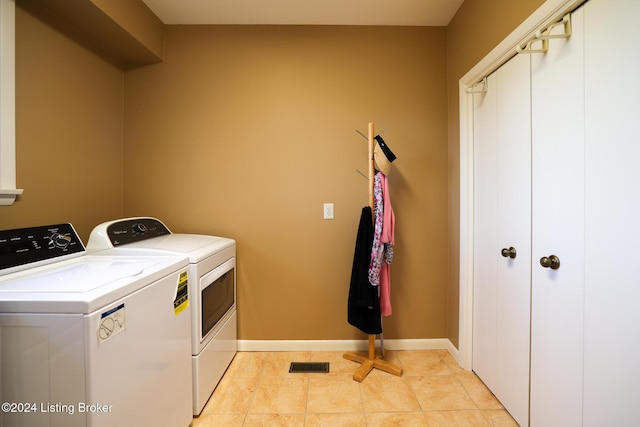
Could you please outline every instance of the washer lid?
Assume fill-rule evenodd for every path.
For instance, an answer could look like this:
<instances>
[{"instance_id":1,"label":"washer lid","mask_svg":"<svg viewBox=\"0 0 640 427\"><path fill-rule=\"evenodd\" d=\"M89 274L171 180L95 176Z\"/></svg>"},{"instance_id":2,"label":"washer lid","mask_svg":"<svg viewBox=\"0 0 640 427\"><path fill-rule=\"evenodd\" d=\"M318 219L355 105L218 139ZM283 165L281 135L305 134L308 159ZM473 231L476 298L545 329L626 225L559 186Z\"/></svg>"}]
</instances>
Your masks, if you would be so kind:
<instances>
[{"instance_id":1,"label":"washer lid","mask_svg":"<svg viewBox=\"0 0 640 427\"><path fill-rule=\"evenodd\" d=\"M130 257L94 256L86 256L4 276L0 280L0 312L25 313L89 313L119 299L179 270L188 267L188 259L180 256L164 257Z\"/></svg>"},{"instance_id":2,"label":"washer lid","mask_svg":"<svg viewBox=\"0 0 640 427\"><path fill-rule=\"evenodd\" d=\"M148 217L132 217L107 222L100 224L93 229L90 235L87 248L88 253L94 253L108 249L118 250L127 249L118 253L122 255L133 248L139 249L163 251L188 255L191 263L197 263L225 249L234 247L236 242L232 239L208 235L190 234L173 234L159 219Z\"/></svg>"},{"instance_id":3,"label":"washer lid","mask_svg":"<svg viewBox=\"0 0 640 427\"><path fill-rule=\"evenodd\" d=\"M214 236L189 234L172 234L145 240L119 247L122 248L149 249L187 255L191 263L197 263L210 256L235 245L235 241L232 239Z\"/></svg>"}]
</instances>

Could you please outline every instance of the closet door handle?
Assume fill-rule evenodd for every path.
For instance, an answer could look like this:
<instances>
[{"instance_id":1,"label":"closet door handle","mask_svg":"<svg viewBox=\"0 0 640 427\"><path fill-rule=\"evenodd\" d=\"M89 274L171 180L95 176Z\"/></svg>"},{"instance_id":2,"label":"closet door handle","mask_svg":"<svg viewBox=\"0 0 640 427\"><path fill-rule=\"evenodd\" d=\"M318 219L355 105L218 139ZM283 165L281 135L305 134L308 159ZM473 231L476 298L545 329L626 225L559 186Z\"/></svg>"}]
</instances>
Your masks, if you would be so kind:
<instances>
[{"instance_id":1,"label":"closet door handle","mask_svg":"<svg viewBox=\"0 0 640 427\"><path fill-rule=\"evenodd\" d=\"M511 248L503 248L501 251L502 256L506 258L509 257L507 258L515 259L516 257L516 249L513 247L509 247Z\"/></svg>"},{"instance_id":2,"label":"closet door handle","mask_svg":"<svg viewBox=\"0 0 640 427\"><path fill-rule=\"evenodd\" d=\"M542 267L546 268L550 268L554 270L558 269L560 266L560 261L558 257L554 255L550 255L549 257L543 257L540 259L540 263Z\"/></svg>"}]
</instances>

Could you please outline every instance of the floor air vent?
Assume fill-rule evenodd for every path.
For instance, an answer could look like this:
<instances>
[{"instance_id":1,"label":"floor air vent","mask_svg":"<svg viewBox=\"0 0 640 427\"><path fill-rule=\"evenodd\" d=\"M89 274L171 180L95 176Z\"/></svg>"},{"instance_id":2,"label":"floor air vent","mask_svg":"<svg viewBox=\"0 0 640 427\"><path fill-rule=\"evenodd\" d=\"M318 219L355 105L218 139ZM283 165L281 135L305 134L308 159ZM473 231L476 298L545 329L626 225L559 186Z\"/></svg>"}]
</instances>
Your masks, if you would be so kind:
<instances>
[{"instance_id":1,"label":"floor air vent","mask_svg":"<svg viewBox=\"0 0 640 427\"><path fill-rule=\"evenodd\" d=\"M329 373L329 362L291 362L289 370L289 373Z\"/></svg>"}]
</instances>

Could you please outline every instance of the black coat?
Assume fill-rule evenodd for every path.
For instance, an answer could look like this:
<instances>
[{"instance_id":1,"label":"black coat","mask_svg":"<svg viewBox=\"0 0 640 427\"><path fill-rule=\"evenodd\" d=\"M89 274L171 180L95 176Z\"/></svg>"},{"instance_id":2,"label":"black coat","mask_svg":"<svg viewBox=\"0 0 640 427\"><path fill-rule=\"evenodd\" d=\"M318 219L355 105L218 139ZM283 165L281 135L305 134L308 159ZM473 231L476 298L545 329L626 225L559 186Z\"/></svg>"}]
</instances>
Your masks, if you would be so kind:
<instances>
[{"instance_id":1,"label":"black coat","mask_svg":"<svg viewBox=\"0 0 640 427\"><path fill-rule=\"evenodd\" d=\"M356 241L348 299L348 323L368 334L382 334L382 327L378 292L378 288L370 284L368 276L368 271L370 264L374 230L372 219L372 209L366 205L362 210Z\"/></svg>"}]
</instances>

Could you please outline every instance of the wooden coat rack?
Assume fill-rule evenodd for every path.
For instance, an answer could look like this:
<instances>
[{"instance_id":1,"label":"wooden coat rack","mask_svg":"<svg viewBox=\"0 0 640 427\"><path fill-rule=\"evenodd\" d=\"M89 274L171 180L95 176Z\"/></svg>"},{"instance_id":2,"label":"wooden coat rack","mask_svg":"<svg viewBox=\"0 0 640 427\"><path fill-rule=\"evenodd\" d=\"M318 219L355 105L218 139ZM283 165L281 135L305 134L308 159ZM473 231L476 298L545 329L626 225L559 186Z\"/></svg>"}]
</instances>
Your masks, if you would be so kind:
<instances>
[{"instance_id":1,"label":"wooden coat rack","mask_svg":"<svg viewBox=\"0 0 640 427\"><path fill-rule=\"evenodd\" d=\"M343 358L349 360L362 364L353 374L353 379L361 383L374 368L379 369L397 376L400 376L404 373L402 368L383 359L384 355L384 351L381 339L381 350L380 354L376 355L375 346L375 334L368 334L368 354L350 352L343 354ZM375 136L373 123L368 123L368 177L369 205L373 213L374 210L374 190L373 192L375 170L374 159L374 140Z\"/></svg>"}]
</instances>

